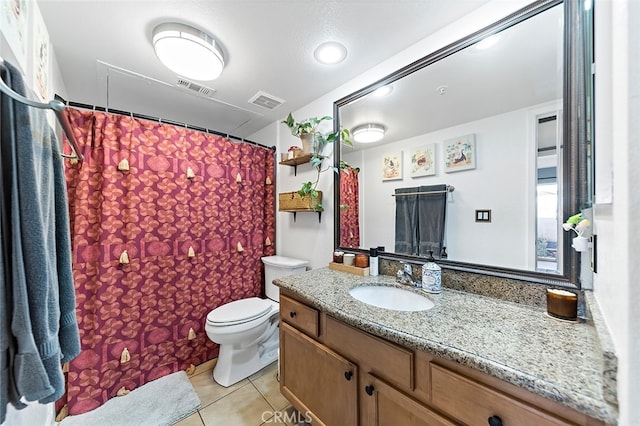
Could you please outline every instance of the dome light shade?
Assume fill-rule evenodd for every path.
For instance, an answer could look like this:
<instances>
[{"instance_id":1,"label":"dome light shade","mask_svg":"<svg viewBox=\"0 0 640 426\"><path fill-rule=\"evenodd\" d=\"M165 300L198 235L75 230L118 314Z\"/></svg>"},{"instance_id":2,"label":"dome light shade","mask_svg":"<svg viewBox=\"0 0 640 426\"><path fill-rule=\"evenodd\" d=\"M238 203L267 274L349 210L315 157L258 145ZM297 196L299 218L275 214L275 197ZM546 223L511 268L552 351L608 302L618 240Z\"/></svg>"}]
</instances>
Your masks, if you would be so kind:
<instances>
[{"instance_id":1,"label":"dome light shade","mask_svg":"<svg viewBox=\"0 0 640 426\"><path fill-rule=\"evenodd\" d=\"M480 50L484 50L489 48L495 45L500 41L501 35L502 34L495 34L491 36L480 41L476 44L476 49Z\"/></svg>"},{"instance_id":2,"label":"dome light shade","mask_svg":"<svg viewBox=\"0 0 640 426\"><path fill-rule=\"evenodd\" d=\"M393 91L393 86L392 84L389 84L382 86L372 92L373 96L378 97L383 97L389 94Z\"/></svg>"},{"instance_id":3,"label":"dome light shade","mask_svg":"<svg viewBox=\"0 0 640 426\"><path fill-rule=\"evenodd\" d=\"M385 127L379 124L369 123L353 128L352 133L353 137L356 142L363 143L371 143L379 141L384 137L385 131Z\"/></svg>"},{"instance_id":4,"label":"dome light shade","mask_svg":"<svg viewBox=\"0 0 640 426\"><path fill-rule=\"evenodd\" d=\"M335 64L340 62L344 60L347 55L347 51L345 46L337 42L333 41L323 43L318 46L314 52L314 57L320 62L324 64Z\"/></svg>"},{"instance_id":5,"label":"dome light shade","mask_svg":"<svg viewBox=\"0 0 640 426\"><path fill-rule=\"evenodd\" d=\"M156 55L166 67L180 75L190 79L204 81L213 80L219 77L224 67L224 58L214 39L206 33L187 25L176 23L163 23L154 28L152 41Z\"/></svg>"}]
</instances>

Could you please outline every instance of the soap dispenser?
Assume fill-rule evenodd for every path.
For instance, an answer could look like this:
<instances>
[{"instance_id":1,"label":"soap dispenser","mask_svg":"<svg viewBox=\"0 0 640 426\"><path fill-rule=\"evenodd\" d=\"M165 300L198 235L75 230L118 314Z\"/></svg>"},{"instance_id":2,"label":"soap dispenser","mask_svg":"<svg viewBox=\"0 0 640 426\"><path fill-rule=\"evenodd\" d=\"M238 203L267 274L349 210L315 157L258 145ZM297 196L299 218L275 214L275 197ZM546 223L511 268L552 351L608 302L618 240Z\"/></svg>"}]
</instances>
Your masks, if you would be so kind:
<instances>
[{"instance_id":1,"label":"soap dispenser","mask_svg":"<svg viewBox=\"0 0 640 426\"><path fill-rule=\"evenodd\" d=\"M435 263L435 260L433 256L433 251L429 251L430 254L427 262L422 267L422 289L427 292L432 293L441 293L441 267Z\"/></svg>"}]
</instances>

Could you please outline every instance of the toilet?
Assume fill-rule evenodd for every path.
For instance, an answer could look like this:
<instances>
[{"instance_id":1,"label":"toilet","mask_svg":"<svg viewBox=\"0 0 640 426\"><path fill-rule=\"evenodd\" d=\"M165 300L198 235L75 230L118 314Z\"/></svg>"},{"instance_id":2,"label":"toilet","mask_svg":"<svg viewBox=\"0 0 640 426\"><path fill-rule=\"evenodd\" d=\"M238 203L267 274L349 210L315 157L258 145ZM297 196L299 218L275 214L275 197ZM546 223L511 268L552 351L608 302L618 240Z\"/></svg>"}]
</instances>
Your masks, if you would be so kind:
<instances>
[{"instance_id":1,"label":"toilet","mask_svg":"<svg viewBox=\"0 0 640 426\"><path fill-rule=\"evenodd\" d=\"M281 256L262 257L265 270L265 287L266 299L255 297L237 300L221 306L208 313L205 328L208 339L220 345L218 359L213 371L213 379L221 385L227 387L255 373L278 359L279 335L278 331L279 309L279 289L271 281L280 277L300 273L306 270L307 261Z\"/></svg>"}]
</instances>

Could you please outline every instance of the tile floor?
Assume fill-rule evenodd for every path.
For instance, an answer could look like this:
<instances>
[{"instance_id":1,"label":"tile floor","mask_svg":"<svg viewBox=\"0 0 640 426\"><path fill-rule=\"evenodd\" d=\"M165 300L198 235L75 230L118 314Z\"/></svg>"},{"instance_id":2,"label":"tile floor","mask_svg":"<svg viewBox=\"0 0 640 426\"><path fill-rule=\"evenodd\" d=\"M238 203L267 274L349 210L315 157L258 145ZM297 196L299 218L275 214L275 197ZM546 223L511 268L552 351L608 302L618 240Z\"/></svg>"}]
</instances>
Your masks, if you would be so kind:
<instances>
[{"instance_id":1,"label":"tile floor","mask_svg":"<svg viewBox=\"0 0 640 426\"><path fill-rule=\"evenodd\" d=\"M280 393L277 378L277 361L259 372L227 388L217 384L213 379L212 372L215 360L200 364L190 380L201 402L201 407L199 411L177 423L175 426L211 426L224 425L243 426L278 425L297 425L302 418L286 399Z\"/></svg>"}]
</instances>

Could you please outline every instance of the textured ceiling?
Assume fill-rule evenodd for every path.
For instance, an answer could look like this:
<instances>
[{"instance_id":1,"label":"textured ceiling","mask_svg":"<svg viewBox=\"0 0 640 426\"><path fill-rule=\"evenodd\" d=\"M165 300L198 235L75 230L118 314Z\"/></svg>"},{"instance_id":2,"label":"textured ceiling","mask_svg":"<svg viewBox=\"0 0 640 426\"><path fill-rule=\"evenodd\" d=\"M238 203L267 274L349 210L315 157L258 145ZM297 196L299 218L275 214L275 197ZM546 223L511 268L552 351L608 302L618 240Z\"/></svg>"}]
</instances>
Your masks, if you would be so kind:
<instances>
[{"instance_id":1,"label":"textured ceiling","mask_svg":"<svg viewBox=\"0 0 640 426\"><path fill-rule=\"evenodd\" d=\"M209 128L244 138L314 100L483 4L488 0L398 0L394 1L368 0L327 1L309 0L112 1L97 0L68 1L38 0L39 6L48 29L67 91L67 100L159 117ZM185 23L209 32L220 42L226 57L226 66L220 79L208 82L198 82L215 91L211 97L202 97L176 87L177 76L160 64L151 47L151 31L157 24L169 21ZM338 40L348 47L348 57L343 63L331 66L318 64L313 57L314 47L327 40ZM270 111L248 102L260 90L284 100L284 104Z\"/></svg>"}]
</instances>

